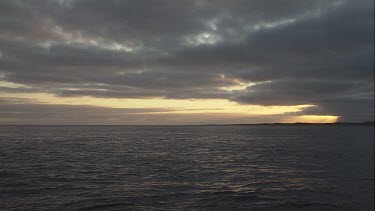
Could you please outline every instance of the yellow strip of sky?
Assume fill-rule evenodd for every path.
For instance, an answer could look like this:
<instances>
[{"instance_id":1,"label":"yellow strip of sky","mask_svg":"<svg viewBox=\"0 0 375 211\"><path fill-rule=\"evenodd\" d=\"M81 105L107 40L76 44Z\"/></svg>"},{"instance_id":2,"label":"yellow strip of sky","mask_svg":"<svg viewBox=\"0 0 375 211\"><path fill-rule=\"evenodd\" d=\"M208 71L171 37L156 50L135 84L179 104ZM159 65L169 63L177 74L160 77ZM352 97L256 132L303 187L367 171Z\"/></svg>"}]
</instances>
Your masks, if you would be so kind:
<instances>
[{"instance_id":1,"label":"yellow strip of sky","mask_svg":"<svg viewBox=\"0 0 375 211\"><path fill-rule=\"evenodd\" d=\"M100 98L88 97L60 97L52 94L42 93L14 93L0 92L0 97L7 98L20 98L35 103L53 104L74 105L79 105L96 106L112 108L158 108L171 109L171 111L163 112L153 112L156 113L184 114L210 113L233 114L243 114L244 116L253 115L273 115L284 114L290 112L297 112L304 108L308 107L313 105L276 106L243 105L223 99L167 99L159 98L137 99ZM316 123L320 122L325 123L336 122L339 118L336 116L324 115L304 115L300 116L294 116L283 119L283 122L309 122ZM0 86L11 87L20 87L20 85L9 82L0 81Z\"/></svg>"}]
</instances>

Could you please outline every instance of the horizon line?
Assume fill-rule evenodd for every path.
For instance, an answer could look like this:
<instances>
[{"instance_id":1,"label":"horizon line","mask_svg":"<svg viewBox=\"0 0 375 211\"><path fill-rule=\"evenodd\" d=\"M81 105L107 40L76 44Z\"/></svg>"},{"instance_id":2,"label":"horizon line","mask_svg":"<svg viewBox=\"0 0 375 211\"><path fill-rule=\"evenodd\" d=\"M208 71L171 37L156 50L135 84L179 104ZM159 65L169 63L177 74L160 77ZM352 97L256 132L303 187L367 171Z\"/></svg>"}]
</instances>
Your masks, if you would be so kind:
<instances>
[{"instance_id":1,"label":"horizon line","mask_svg":"<svg viewBox=\"0 0 375 211\"><path fill-rule=\"evenodd\" d=\"M253 126L260 125L338 125L342 124L361 125L374 125L375 121L365 121L361 122L343 122L321 123L311 123L305 122L283 123L278 122L270 123L240 123L220 124L216 124L212 123L206 124L0 124L0 126L238 126L255 125Z\"/></svg>"}]
</instances>

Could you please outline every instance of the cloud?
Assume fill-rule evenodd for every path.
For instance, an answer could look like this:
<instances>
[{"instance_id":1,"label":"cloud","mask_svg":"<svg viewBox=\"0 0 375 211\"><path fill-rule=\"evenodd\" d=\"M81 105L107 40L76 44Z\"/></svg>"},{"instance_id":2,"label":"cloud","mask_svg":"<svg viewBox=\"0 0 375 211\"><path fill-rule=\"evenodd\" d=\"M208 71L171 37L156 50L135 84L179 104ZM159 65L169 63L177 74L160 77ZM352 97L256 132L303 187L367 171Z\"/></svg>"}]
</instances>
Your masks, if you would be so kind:
<instances>
[{"instance_id":1,"label":"cloud","mask_svg":"<svg viewBox=\"0 0 375 211\"><path fill-rule=\"evenodd\" d=\"M292 105L311 104L316 105L315 110L304 110L306 114L340 115L344 121L358 121L373 119L374 83L374 3L370 0L353 1L349 0L314 1L283 0L279 5L269 1L161 1L77 1L73 0L51 1L15 1L1 1L0 10L4 17L0 22L0 80L24 85L24 87L1 87L2 92L46 92L61 96L83 96L121 98L147 98L158 97L174 99L228 99L242 104L261 105ZM225 87L237 86L242 84L253 84L245 89L228 91Z\"/></svg>"},{"instance_id":2,"label":"cloud","mask_svg":"<svg viewBox=\"0 0 375 211\"><path fill-rule=\"evenodd\" d=\"M370 119L374 113L374 102L373 93L374 87L373 83L368 84L361 81L347 81L308 79L301 80L291 79L286 80L281 80L257 84L244 91L240 91L234 96L232 100L240 103L249 104L254 104L270 106L275 105L287 105L304 104L317 105L313 107L304 108L302 112L295 113L302 115L320 115L329 114L341 117L340 121L361 121L365 119Z\"/></svg>"}]
</instances>

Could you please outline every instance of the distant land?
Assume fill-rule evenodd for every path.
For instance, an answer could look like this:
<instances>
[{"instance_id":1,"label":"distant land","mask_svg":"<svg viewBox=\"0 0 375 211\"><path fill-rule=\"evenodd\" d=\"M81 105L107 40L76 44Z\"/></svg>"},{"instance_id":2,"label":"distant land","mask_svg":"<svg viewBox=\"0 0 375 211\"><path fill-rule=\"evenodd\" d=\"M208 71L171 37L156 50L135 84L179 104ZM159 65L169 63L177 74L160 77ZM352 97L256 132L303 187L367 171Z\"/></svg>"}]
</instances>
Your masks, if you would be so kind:
<instances>
[{"instance_id":1,"label":"distant land","mask_svg":"<svg viewBox=\"0 0 375 211\"><path fill-rule=\"evenodd\" d=\"M303 122L287 123L264 123L246 124L206 124L206 126L211 126L232 125L236 126L234 125L283 125L287 126L294 125L298 126L299 125L338 125L344 125L363 126L374 126L375 121L366 121L362 122L345 122L327 123L307 123Z\"/></svg>"}]
</instances>

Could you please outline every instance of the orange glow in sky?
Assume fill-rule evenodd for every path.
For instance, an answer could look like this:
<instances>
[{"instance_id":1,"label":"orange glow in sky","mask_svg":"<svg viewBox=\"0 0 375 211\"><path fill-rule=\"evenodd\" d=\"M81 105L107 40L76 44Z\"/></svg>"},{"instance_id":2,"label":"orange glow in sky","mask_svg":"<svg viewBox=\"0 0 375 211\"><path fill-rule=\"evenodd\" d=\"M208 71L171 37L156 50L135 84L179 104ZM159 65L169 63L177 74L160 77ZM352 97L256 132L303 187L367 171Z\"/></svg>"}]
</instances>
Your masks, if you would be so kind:
<instances>
[{"instance_id":1,"label":"orange glow in sky","mask_svg":"<svg viewBox=\"0 0 375 211\"><path fill-rule=\"evenodd\" d=\"M198 125L201 122L210 122L215 123L218 117L225 117L225 119L231 119L230 123L250 123L256 116L258 123L267 122L275 122L292 123L296 122L317 123L330 123L338 121L338 116L334 116L326 115L322 116L314 115L288 115L288 113L301 111L302 109L313 105L278 106L270 106L244 105L222 99L208 99L182 100L155 98L147 99L127 99L105 98L81 97L59 97L51 94L39 93L0 93L0 96L4 98L14 98L23 99L28 102L55 105L75 105L94 106L106 108L132 109L137 108L159 108L168 109L165 111L157 111L144 113L140 112L137 114L146 115L155 115L180 116L193 115ZM273 115L278 116L273 120L268 117ZM262 116L269 118L262 120Z\"/></svg>"}]
</instances>

